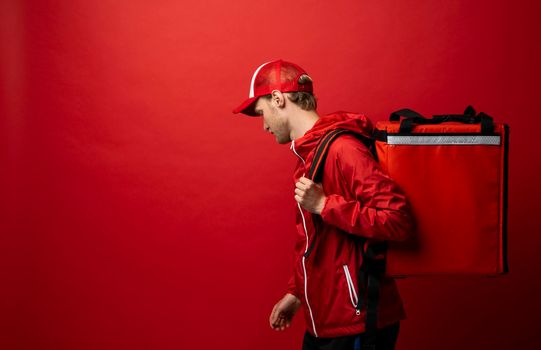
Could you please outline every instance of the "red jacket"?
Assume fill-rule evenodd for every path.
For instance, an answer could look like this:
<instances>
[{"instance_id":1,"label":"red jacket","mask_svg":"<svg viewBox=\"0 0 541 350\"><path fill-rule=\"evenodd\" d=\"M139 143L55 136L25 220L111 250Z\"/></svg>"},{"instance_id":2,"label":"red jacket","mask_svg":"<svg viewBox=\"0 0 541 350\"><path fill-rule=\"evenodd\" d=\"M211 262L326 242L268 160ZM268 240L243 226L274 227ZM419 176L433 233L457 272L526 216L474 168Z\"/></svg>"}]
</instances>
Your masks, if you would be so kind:
<instances>
[{"instance_id":1,"label":"red jacket","mask_svg":"<svg viewBox=\"0 0 541 350\"><path fill-rule=\"evenodd\" d=\"M357 301L357 275L362 259L359 245L352 239L351 234L379 240L404 240L412 230L413 223L410 209L402 192L387 174L383 172L365 145L352 135L345 134L338 137L330 146L324 167L322 185L327 198L320 216L314 220L312 214L299 205L296 216L297 240L295 247L297 256L293 275L289 282L288 291L301 299L308 331L316 337L335 337L365 332L365 307L358 316L355 308ZM316 144L325 133L336 128L344 128L371 137L373 126L369 119L363 115L344 112L337 112L322 117L301 137L291 143L291 149L298 158L294 174L294 184L302 176L307 174L313 158ZM406 317L395 281L389 277L384 277L380 284L380 297L378 307L378 329ZM305 259L304 254L314 238L314 225L317 226L318 236L311 254Z\"/></svg>"}]
</instances>

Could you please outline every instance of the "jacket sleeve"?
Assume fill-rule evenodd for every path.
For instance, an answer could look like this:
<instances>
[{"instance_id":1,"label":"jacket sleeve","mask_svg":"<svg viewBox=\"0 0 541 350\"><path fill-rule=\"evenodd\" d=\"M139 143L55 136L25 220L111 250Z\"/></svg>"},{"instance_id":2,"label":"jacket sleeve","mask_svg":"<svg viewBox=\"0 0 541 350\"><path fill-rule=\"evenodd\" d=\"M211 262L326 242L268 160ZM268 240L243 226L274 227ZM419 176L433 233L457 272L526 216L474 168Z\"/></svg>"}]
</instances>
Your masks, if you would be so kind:
<instances>
[{"instance_id":1,"label":"jacket sleeve","mask_svg":"<svg viewBox=\"0 0 541 350\"><path fill-rule=\"evenodd\" d=\"M296 239L294 245L294 255L293 259L294 263L292 267L290 277L288 281L287 288L286 292L295 295L298 299L301 295L301 291L297 288L295 275L297 271L298 264L300 263L299 258L304 252L306 244L304 237L304 233L300 233L299 230L304 230L301 223L299 223L301 220L300 213L297 208L298 204L295 202L295 207L296 217L295 219L297 223L296 228L297 232Z\"/></svg>"},{"instance_id":2,"label":"jacket sleeve","mask_svg":"<svg viewBox=\"0 0 541 350\"><path fill-rule=\"evenodd\" d=\"M300 298L299 294L296 289L295 278L294 272L293 272L290 277L287 287L287 293L289 293L297 297L298 298Z\"/></svg>"},{"instance_id":3,"label":"jacket sleeve","mask_svg":"<svg viewBox=\"0 0 541 350\"><path fill-rule=\"evenodd\" d=\"M324 170L324 182L326 176L334 181L342 181L343 185L333 187L342 188L344 193L328 193L321 215L323 221L349 233L373 239L402 241L406 239L412 231L414 223L410 208L404 195L395 182L385 173L364 144L351 135L344 135L333 142L329 149Z\"/></svg>"}]
</instances>

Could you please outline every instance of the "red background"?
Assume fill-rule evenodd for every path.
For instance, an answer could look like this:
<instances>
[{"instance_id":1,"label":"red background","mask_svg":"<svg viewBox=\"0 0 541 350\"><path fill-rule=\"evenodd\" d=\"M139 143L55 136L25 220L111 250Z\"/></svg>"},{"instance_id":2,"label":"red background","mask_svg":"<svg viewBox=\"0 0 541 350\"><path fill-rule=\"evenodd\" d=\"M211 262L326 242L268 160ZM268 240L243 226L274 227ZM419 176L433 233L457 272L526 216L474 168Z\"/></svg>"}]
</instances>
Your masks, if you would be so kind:
<instances>
[{"instance_id":1,"label":"red background","mask_svg":"<svg viewBox=\"0 0 541 350\"><path fill-rule=\"evenodd\" d=\"M259 64L279 57L299 64L314 77L320 115L340 109L365 113L375 121L385 119L391 111L408 106L424 114L459 113L469 104L511 127L509 183L509 275L498 278L440 278L399 280L399 285L409 317L402 325L397 349L531 349L540 330L541 263L539 256L539 138L537 129L540 71L539 6L536 1L271 1L2 1L0 7L0 226L0 349L299 349L304 328L300 316L288 332L278 333L268 327L268 315L276 300L283 295L292 264L294 207L291 176L295 158L287 146L277 146L272 135L263 132L261 119L232 115L230 110L247 97L251 75Z\"/></svg>"}]
</instances>

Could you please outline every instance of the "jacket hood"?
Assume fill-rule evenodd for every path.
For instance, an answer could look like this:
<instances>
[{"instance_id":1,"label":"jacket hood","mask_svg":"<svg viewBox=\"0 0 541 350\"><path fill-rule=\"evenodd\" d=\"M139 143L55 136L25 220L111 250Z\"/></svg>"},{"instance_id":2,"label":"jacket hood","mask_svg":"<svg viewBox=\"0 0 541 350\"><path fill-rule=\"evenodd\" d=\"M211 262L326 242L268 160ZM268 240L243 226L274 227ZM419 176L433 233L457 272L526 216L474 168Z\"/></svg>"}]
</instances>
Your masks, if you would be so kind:
<instances>
[{"instance_id":1,"label":"jacket hood","mask_svg":"<svg viewBox=\"0 0 541 350\"><path fill-rule=\"evenodd\" d=\"M302 137L292 141L291 146L292 150L294 148L295 152L303 158L306 159L308 154L315 148L320 138L330 131L336 129L346 129L372 139L373 135L373 124L365 115L361 114L339 111L320 117L316 122L311 129L306 132Z\"/></svg>"}]
</instances>

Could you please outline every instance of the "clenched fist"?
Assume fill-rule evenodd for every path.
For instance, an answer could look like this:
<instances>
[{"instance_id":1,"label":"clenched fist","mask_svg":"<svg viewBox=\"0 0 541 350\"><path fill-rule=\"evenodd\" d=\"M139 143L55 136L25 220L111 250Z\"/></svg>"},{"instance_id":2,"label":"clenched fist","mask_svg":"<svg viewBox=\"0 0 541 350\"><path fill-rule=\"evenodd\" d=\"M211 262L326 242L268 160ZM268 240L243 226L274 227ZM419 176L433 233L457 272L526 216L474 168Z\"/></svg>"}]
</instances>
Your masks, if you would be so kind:
<instances>
[{"instance_id":1,"label":"clenched fist","mask_svg":"<svg viewBox=\"0 0 541 350\"><path fill-rule=\"evenodd\" d=\"M308 211L316 214L320 214L323 209L326 198L322 185L314 182L306 177L302 176L296 184L295 195L295 200Z\"/></svg>"}]
</instances>

